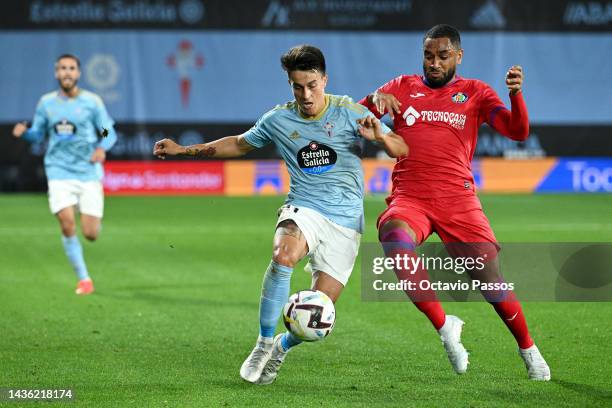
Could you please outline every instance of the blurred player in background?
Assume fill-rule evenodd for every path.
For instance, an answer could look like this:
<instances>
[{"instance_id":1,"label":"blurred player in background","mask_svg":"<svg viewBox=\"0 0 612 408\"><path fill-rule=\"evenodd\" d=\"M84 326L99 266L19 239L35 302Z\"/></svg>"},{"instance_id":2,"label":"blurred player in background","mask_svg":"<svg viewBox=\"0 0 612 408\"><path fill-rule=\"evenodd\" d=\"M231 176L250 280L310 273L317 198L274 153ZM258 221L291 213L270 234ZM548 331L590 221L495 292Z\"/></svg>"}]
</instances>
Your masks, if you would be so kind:
<instances>
[{"instance_id":1,"label":"blurred player in background","mask_svg":"<svg viewBox=\"0 0 612 408\"><path fill-rule=\"evenodd\" d=\"M392 193L387 199L388 208L378 218L379 237L387 256L403 255L416 256L415 249L435 231L451 253L469 254L474 257L488 255L487 267L480 275L470 274L474 280L499 281L497 254L499 247L476 193L471 168L471 162L476 146L479 125L486 122L498 132L514 140L525 141L529 134L528 113L522 93L523 74L521 66L513 66L507 71L506 84L510 92L511 110L507 109L493 89L481 81L462 78L456 74L456 66L461 63L463 55L459 32L453 27L446 25L436 25L425 34L423 42L424 59L423 66L424 75L402 75L385 84L372 94L360 101L379 117L388 112L393 121L395 132L402 137L411 148L410 156L399 158L394 168ZM530 336L522 309L513 292L498 293L491 291L481 291L486 299L491 303L517 341L520 354L527 366L529 378L536 380L550 380L550 369ZM462 321L455 316L446 315L433 290L406 291L416 307L426 315L440 335L454 369L459 375L467 370L468 354L461 342ZM408 271L399 269L395 271L399 278L417 282L429 279L427 270Z\"/></svg>"},{"instance_id":2,"label":"blurred player in background","mask_svg":"<svg viewBox=\"0 0 612 408\"><path fill-rule=\"evenodd\" d=\"M18 138L22 137L29 142L39 142L49 135L48 145L44 159L45 170L48 181L48 194L50 210L57 218L60 225L64 250L78 278L76 293L80 295L90 294L95 290L84 259L82 246L76 233L75 206L79 208L82 234L90 241L96 240L100 230L103 213L103 189L101 181L103 174L102 164L108 151L116 142L116 134L113 128L114 122L109 116L100 97L77 86L80 75L80 61L75 55L66 54L60 56L55 63L55 76L59 84L59 90L43 95L37 105L32 125L28 130L26 123L19 123L14 126L13 135ZM103 135L103 139L98 140L98 133Z\"/></svg>"},{"instance_id":3,"label":"blurred player in background","mask_svg":"<svg viewBox=\"0 0 612 408\"><path fill-rule=\"evenodd\" d=\"M290 176L290 191L284 205L280 208L273 243L272 259L264 275L259 313L260 333L254 348L241 367L240 374L245 381L261 384L268 384L274 381L288 351L301 341L289 332L274 337L277 321L289 296L291 276L295 265L307 255L311 259L306 269L313 274L312 289L324 292L335 302L346 284L352 271L363 227L363 174L360 158L362 137L379 143L391 157L399 157L407 154L407 147L401 138L391 132L363 106L353 103L349 97L325 94L327 79L324 55L313 46L304 45L294 47L281 57L281 63L288 76L295 100L284 105L280 105L262 116L253 127L242 135L226 137L209 143L183 147L168 139L156 142L153 153L160 157L177 154L206 157L225 158L240 156L273 142L286 163Z\"/></svg>"}]
</instances>

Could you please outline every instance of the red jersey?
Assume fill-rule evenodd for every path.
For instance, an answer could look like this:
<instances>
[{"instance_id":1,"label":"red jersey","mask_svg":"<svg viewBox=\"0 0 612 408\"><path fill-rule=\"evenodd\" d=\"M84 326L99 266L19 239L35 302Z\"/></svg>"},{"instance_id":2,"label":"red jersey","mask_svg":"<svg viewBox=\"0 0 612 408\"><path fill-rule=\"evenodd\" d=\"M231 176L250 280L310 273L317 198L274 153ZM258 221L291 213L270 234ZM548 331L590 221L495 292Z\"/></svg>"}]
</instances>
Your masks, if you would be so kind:
<instances>
[{"instance_id":1,"label":"red jersey","mask_svg":"<svg viewBox=\"0 0 612 408\"><path fill-rule=\"evenodd\" d=\"M426 198L448 197L474 192L474 181L471 169L471 162L476 148L478 129L484 121L498 129L502 127L502 133L509 133L495 119L496 114L503 112L509 119L510 113L494 90L482 81L458 77L443 87L434 89L427 86L420 75L401 75L379 88L380 92L394 95L401 103L401 114L395 114L394 123L394 132L402 137L410 148L408 156L398 158L392 174L393 189L392 196L402 195ZM373 105L364 98L360 103L367 107L378 117L382 116ZM521 121L527 121L526 107L522 113ZM523 107L522 97L521 93L510 98L520 98ZM515 119L514 106L511 119Z\"/></svg>"}]
</instances>

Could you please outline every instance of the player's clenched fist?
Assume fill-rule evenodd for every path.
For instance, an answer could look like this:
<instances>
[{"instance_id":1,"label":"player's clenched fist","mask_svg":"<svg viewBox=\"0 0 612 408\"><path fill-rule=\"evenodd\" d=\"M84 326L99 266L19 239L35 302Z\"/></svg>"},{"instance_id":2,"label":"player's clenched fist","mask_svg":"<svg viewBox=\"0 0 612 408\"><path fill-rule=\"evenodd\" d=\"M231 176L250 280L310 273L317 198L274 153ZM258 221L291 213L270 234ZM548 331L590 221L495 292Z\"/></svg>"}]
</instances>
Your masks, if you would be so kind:
<instances>
[{"instance_id":1,"label":"player's clenched fist","mask_svg":"<svg viewBox=\"0 0 612 408\"><path fill-rule=\"evenodd\" d=\"M164 160L167 155L173 156L179 154L181 151L181 146L172 140L166 138L155 143L153 153L156 156Z\"/></svg>"},{"instance_id":2,"label":"player's clenched fist","mask_svg":"<svg viewBox=\"0 0 612 408\"><path fill-rule=\"evenodd\" d=\"M25 122L20 122L15 125L12 132L13 136L17 138L21 137L27 130L27 123Z\"/></svg>"},{"instance_id":3,"label":"player's clenched fist","mask_svg":"<svg viewBox=\"0 0 612 408\"><path fill-rule=\"evenodd\" d=\"M524 75L523 76L522 66L514 65L507 71L506 76L506 84L509 90L511 95L515 95L521 91Z\"/></svg>"}]
</instances>

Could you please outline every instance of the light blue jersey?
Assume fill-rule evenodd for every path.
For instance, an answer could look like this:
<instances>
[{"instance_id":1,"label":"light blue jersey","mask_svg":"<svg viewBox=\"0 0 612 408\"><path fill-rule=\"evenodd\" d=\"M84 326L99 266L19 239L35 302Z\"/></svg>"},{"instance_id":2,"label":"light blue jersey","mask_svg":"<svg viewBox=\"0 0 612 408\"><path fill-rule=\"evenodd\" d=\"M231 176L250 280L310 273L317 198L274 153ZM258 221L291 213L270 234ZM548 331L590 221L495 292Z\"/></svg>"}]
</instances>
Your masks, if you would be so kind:
<instances>
[{"instance_id":1,"label":"light blue jersey","mask_svg":"<svg viewBox=\"0 0 612 408\"><path fill-rule=\"evenodd\" d=\"M326 95L326 106L322 113L311 119L306 119L301 116L295 101L277 107L263 115L251 129L244 134L246 141L254 147L259 148L272 142L276 145L279 153L286 163L290 176L290 191L285 203L314 209L337 224L361 232L363 228L363 172L360 158L363 139L359 136L356 120L372 115L367 108L355 103L347 96ZM390 129L383 124L383 130L386 134Z\"/></svg>"},{"instance_id":2,"label":"light blue jersey","mask_svg":"<svg viewBox=\"0 0 612 408\"><path fill-rule=\"evenodd\" d=\"M116 141L116 134L113 128L114 122L109 116L101 98L95 94L81 89L76 97L70 98L64 96L58 91L51 92L42 96L37 106L33 122L29 130L24 134L24 138L29 141L40 141L48 134L49 140L47 149L44 159L46 173L48 180L57 180L68 179L84 181L100 180L103 175L103 169L101 163L91 163L90 159L96 147L101 147L106 151L110 149ZM108 130L108 135L99 141L98 134L104 129Z\"/></svg>"}]
</instances>

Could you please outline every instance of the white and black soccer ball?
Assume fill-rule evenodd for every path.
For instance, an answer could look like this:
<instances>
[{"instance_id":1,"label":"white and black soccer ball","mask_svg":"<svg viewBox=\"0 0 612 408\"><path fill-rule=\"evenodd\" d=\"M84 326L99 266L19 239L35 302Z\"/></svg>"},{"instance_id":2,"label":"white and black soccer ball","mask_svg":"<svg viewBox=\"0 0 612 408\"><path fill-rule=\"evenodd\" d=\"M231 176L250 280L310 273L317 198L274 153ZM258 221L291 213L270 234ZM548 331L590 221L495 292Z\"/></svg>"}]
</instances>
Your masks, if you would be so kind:
<instances>
[{"instance_id":1,"label":"white and black soccer ball","mask_svg":"<svg viewBox=\"0 0 612 408\"><path fill-rule=\"evenodd\" d=\"M295 336L304 341L316 341L324 338L331 333L335 323L335 319L336 315L333 301L324 293L320 291L308 290L302 290L290 296L289 300L284 307L283 314L284 323L287 329L292 332Z\"/></svg>"}]
</instances>

